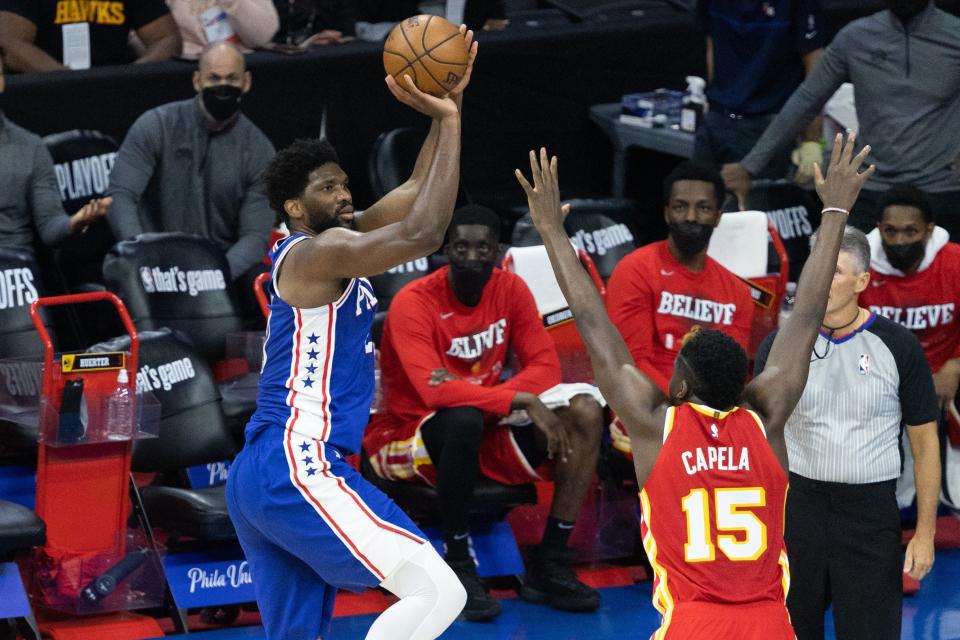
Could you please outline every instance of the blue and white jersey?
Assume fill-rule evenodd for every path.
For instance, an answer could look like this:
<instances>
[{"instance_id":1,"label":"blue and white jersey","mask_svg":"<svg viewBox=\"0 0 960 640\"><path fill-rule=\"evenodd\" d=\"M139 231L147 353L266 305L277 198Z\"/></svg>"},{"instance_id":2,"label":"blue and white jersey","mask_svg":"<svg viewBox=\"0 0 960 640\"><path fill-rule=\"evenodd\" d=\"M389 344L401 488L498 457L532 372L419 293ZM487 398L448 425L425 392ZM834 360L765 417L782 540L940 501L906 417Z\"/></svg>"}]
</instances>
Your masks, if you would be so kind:
<instances>
[{"instance_id":1,"label":"blue and white jersey","mask_svg":"<svg viewBox=\"0 0 960 640\"><path fill-rule=\"evenodd\" d=\"M338 301L320 307L308 309L293 307L278 295L276 275L288 250L310 236L296 234L277 243L272 251L271 294L270 308L256 410L246 428L247 442L267 427L282 427L306 438L328 443L347 453L358 452L374 393L374 348L370 331L378 302L366 278L351 278Z\"/></svg>"}]
</instances>

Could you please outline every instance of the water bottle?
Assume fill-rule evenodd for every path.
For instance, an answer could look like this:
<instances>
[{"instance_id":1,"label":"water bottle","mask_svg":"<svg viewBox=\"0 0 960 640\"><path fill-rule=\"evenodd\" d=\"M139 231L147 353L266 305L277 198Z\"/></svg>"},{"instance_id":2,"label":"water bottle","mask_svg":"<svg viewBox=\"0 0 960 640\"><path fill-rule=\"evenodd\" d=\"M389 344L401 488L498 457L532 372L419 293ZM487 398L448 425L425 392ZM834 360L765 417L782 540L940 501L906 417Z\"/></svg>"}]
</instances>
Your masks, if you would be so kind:
<instances>
[{"instance_id":1,"label":"water bottle","mask_svg":"<svg viewBox=\"0 0 960 640\"><path fill-rule=\"evenodd\" d=\"M106 437L110 440L128 440L132 437L133 425L133 400L128 384L129 380L127 369L120 369L117 379L117 389L107 398L106 423Z\"/></svg>"},{"instance_id":2,"label":"water bottle","mask_svg":"<svg viewBox=\"0 0 960 640\"><path fill-rule=\"evenodd\" d=\"M705 108L706 98L704 93L705 83L704 79L697 76L686 76L687 90L683 98L683 105L680 114L680 129L691 133L695 132L700 125Z\"/></svg>"},{"instance_id":3,"label":"water bottle","mask_svg":"<svg viewBox=\"0 0 960 640\"><path fill-rule=\"evenodd\" d=\"M787 318L789 317L793 310L795 302L797 283L793 282L787 282L786 289L781 304L778 316L778 327L782 329Z\"/></svg>"}]
</instances>

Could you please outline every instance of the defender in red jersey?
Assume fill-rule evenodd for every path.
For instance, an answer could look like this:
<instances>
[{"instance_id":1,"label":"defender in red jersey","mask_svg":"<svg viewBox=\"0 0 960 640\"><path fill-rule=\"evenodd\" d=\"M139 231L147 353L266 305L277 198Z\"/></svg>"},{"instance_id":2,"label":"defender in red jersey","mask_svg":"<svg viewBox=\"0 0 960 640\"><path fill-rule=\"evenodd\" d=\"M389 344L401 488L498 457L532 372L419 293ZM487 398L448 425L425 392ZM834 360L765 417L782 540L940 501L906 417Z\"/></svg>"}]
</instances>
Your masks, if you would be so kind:
<instances>
[{"instance_id":1,"label":"defender in red jersey","mask_svg":"<svg viewBox=\"0 0 960 640\"><path fill-rule=\"evenodd\" d=\"M810 355L823 318L846 219L866 177L875 170L857 171L870 149L868 145L854 157L854 135L844 144L838 135L826 179L816 166L817 191L825 205L819 238L800 276L795 310L775 338L765 371L744 388L747 371L746 355L733 339L712 329L691 333L677 355L667 397L635 364L625 342L604 312L603 303L580 266L563 228L555 157L548 160L546 149L530 155L533 185L517 170L516 176L527 194L532 217L543 238L555 272L589 352L600 389L629 432L641 497L644 545L655 573L654 605L662 612L662 626L652 634L654 639L785 639L794 637L784 601L790 583L783 534L787 461L784 426L806 386Z\"/></svg>"}]
</instances>

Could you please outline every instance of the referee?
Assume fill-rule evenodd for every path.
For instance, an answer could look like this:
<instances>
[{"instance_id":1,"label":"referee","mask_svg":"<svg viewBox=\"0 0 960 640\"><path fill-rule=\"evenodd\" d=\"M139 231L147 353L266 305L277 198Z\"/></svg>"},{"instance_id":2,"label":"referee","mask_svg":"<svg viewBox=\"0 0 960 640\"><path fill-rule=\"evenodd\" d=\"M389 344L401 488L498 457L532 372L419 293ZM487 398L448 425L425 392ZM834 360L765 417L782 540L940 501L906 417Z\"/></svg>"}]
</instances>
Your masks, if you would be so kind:
<instances>
[{"instance_id":1,"label":"referee","mask_svg":"<svg viewBox=\"0 0 960 640\"><path fill-rule=\"evenodd\" d=\"M869 284L870 249L865 234L849 226L845 230L821 332L814 346L806 388L786 426L790 488L787 499L785 539L790 562L791 582L787 603L798 640L821 640L824 636L824 612L832 602L838 639L899 639L901 631L902 570L919 580L931 569L934 557L933 544L940 479L939 446L937 431L938 404L931 373L917 338L907 329L859 306L858 296ZM902 470L901 441L904 423L915 457L918 516L916 532L902 557L900 520L894 489ZM762 371L773 340L772 334L762 344L756 359L756 373Z\"/></svg>"}]
</instances>

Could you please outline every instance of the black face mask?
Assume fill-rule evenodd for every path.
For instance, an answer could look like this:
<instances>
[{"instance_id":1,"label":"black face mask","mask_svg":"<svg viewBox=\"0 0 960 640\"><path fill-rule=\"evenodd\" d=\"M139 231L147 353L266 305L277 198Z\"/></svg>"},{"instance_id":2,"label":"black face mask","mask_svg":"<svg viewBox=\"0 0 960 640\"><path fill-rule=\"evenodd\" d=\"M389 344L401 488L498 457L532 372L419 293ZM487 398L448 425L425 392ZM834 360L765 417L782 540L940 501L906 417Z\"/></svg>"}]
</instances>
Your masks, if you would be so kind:
<instances>
[{"instance_id":1,"label":"black face mask","mask_svg":"<svg viewBox=\"0 0 960 640\"><path fill-rule=\"evenodd\" d=\"M494 266L493 262L472 261L450 262L450 269L455 283L460 292L469 297L479 297L482 293L484 287L491 277Z\"/></svg>"},{"instance_id":2,"label":"black face mask","mask_svg":"<svg viewBox=\"0 0 960 640\"><path fill-rule=\"evenodd\" d=\"M929 0L884 0L884 3L888 10L904 22L915 16L925 9L929 3Z\"/></svg>"},{"instance_id":3,"label":"black face mask","mask_svg":"<svg viewBox=\"0 0 960 640\"><path fill-rule=\"evenodd\" d=\"M892 245L883 244L884 251L891 265L895 268L905 273L919 261L924 256L925 250L925 243L920 241L908 244Z\"/></svg>"},{"instance_id":4,"label":"black face mask","mask_svg":"<svg viewBox=\"0 0 960 640\"><path fill-rule=\"evenodd\" d=\"M669 225L670 236L680 253L686 256L692 256L705 250L708 245L714 229L714 226L699 223L680 222L682 223L673 223Z\"/></svg>"},{"instance_id":5,"label":"black face mask","mask_svg":"<svg viewBox=\"0 0 960 640\"><path fill-rule=\"evenodd\" d=\"M230 85L216 85L216 86L202 88L201 97L204 107L208 114L218 122L222 122L228 120L239 110L242 93L242 88Z\"/></svg>"}]
</instances>

